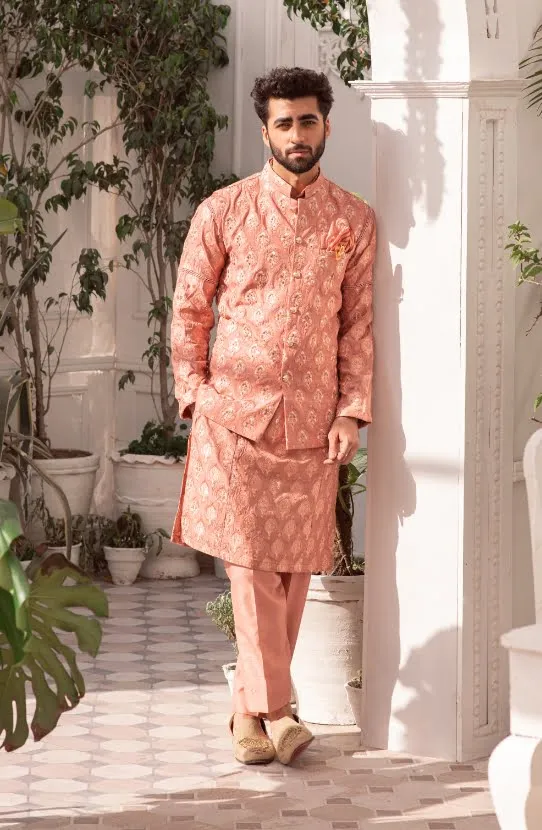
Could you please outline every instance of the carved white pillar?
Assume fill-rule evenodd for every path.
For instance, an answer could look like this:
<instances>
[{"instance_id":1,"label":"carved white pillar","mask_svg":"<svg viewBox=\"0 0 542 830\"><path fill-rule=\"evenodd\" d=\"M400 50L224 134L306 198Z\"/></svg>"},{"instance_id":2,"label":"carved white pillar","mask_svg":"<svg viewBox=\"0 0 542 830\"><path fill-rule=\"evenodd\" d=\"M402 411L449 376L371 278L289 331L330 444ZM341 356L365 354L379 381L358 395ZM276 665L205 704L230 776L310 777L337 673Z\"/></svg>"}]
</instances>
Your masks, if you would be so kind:
<instances>
[{"instance_id":1,"label":"carved white pillar","mask_svg":"<svg viewBox=\"0 0 542 830\"><path fill-rule=\"evenodd\" d=\"M421 4L415 0L373 0L369 3L374 79L358 86L371 99L374 130L374 204L380 225L375 284L375 327L376 347L374 421L370 429L366 543L367 568L364 641L365 741L368 745L461 761L487 755L508 730L508 688L506 663L499 636L511 626L511 572L514 313L515 278L504 249L507 225L516 219L516 107L519 90L515 44L515 12L511 2L467 3L447 0Z\"/></svg>"}]
</instances>

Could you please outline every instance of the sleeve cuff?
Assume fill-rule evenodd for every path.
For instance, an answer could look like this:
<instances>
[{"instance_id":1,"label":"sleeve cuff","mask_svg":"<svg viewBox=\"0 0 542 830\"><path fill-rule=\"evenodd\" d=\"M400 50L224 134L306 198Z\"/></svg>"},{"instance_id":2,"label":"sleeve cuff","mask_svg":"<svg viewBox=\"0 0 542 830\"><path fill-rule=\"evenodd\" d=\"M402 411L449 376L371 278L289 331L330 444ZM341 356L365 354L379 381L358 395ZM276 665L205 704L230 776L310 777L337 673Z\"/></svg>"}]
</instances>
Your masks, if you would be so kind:
<instances>
[{"instance_id":1,"label":"sleeve cuff","mask_svg":"<svg viewBox=\"0 0 542 830\"><path fill-rule=\"evenodd\" d=\"M356 402L340 401L337 407L336 413L336 417L348 417L356 419L358 422L358 427L361 428L371 423L372 419L371 413L368 407L360 405L359 401Z\"/></svg>"}]
</instances>

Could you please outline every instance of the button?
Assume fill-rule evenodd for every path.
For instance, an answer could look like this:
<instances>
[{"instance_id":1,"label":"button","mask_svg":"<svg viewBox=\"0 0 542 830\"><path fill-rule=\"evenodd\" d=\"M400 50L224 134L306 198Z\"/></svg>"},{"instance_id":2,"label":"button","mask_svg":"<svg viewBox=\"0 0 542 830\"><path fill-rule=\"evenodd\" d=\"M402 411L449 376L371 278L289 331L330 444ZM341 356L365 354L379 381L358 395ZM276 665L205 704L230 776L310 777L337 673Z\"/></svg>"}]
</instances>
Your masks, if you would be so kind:
<instances>
[{"instance_id":1,"label":"button","mask_svg":"<svg viewBox=\"0 0 542 830\"><path fill-rule=\"evenodd\" d=\"M287 373L282 376L282 381L285 383L289 383L290 381L290 375Z\"/></svg>"},{"instance_id":2,"label":"button","mask_svg":"<svg viewBox=\"0 0 542 830\"><path fill-rule=\"evenodd\" d=\"M295 240L298 245L302 244L303 240L301 237L296 237L296 240Z\"/></svg>"},{"instance_id":3,"label":"button","mask_svg":"<svg viewBox=\"0 0 542 830\"><path fill-rule=\"evenodd\" d=\"M292 314L298 314L300 313L300 309L298 307L294 307L290 310Z\"/></svg>"},{"instance_id":4,"label":"button","mask_svg":"<svg viewBox=\"0 0 542 830\"><path fill-rule=\"evenodd\" d=\"M294 271L293 273L293 277L296 279L300 279L301 277L302 276L300 271Z\"/></svg>"}]
</instances>

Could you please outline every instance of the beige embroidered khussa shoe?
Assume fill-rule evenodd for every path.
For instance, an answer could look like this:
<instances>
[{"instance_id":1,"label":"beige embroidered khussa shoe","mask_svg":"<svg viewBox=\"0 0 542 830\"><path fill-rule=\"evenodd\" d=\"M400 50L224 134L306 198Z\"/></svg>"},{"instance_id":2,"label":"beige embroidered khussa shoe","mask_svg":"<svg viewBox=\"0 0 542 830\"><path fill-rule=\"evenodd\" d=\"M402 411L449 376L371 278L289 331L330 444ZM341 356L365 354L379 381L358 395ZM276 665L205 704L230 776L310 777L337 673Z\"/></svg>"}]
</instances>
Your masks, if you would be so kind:
<instances>
[{"instance_id":1,"label":"beige embroidered khussa shoe","mask_svg":"<svg viewBox=\"0 0 542 830\"><path fill-rule=\"evenodd\" d=\"M277 758L282 764L287 765L296 759L310 744L314 740L314 736L295 714L291 714L281 718L270 723L270 728L272 740L275 748Z\"/></svg>"},{"instance_id":2,"label":"beige embroidered khussa shoe","mask_svg":"<svg viewBox=\"0 0 542 830\"><path fill-rule=\"evenodd\" d=\"M239 718L235 719L235 715L231 718L229 726L233 737L234 754L237 761L246 765L267 764L275 760L275 749L273 743L266 734L262 735L259 726L265 734L265 727L263 719L249 718Z\"/></svg>"}]
</instances>

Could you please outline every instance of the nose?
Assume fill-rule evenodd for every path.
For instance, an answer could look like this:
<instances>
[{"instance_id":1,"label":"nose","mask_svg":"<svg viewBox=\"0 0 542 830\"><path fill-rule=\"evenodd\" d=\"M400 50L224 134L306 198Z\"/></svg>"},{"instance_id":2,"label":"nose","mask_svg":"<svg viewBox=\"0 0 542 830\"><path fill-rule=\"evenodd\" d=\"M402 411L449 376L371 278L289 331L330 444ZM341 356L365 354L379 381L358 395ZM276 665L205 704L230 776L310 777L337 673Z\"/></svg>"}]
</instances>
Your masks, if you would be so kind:
<instances>
[{"instance_id":1,"label":"nose","mask_svg":"<svg viewBox=\"0 0 542 830\"><path fill-rule=\"evenodd\" d=\"M304 130L300 124L293 124L290 137L292 143L296 145L300 144L304 144Z\"/></svg>"}]
</instances>

